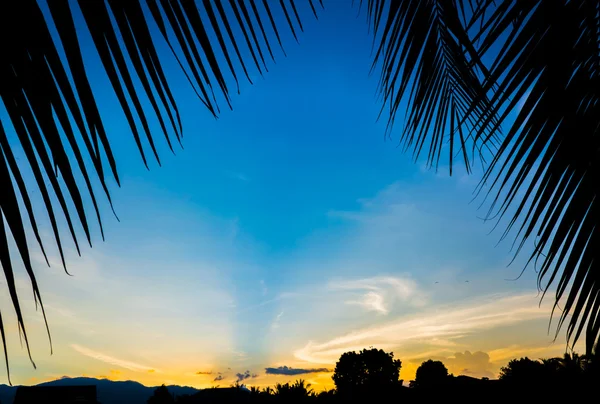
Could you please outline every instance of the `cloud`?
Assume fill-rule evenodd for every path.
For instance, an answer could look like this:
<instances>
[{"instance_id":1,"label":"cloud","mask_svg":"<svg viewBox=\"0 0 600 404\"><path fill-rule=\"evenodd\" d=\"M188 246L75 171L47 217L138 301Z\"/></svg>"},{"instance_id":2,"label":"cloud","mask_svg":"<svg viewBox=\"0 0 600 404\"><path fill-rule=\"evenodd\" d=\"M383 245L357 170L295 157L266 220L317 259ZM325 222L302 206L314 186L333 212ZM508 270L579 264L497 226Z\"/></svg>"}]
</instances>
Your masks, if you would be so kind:
<instances>
[{"instance_id":1,"label":"cloud","mask_svg":"<svg viewBox=\"0 0 600 404\"><path fill-rule=\"evenodd\" d=\"M230 240L235 241L239 233L240 228L239 227L239 217L234 217L236 218L231 219L229 223L229 228L230 226L229 232L229 236Z\"/></svg>"},{"instance_id":2,"label":"cloud","mask_svg":"<svg viewBox=\"0 0 600 404\"><path fill-rule=\"evenodd\" d=\"M279 324L280 320L284 313L283 309L276 317L271 325L271 328L274 329L275 329L279 328Z\"/></svg>"},{"instance_id":3,"label":"cloud","mask_svg":"<svg viewBox=\"0 0 600 404\"><path fill-rule=\"evenodd\" d=\"M378 276L364 279L334 281L329 284L329 289L345 291L360 295L352 300L347 300L346 303L360 306L367 311L374 311L380 314L387 315L390 311L393 304L398 301L414 306L422 306L427 300L425 295L419 288L415 281L407 277Z\"/></svg>"},{"instance_id":4,"label":"cloud","mask_svg":"<svg viewBox=\"0 0 600 404\"><path fill-rule=\"evenodd\" d=\"M261 290L263 296L266 296L268 292L268 289L266 285L264 280L260 280Z\"/></svg>"},{"instance_id":5,"label":"cloud","mask_svg":"<svg viewBox=\"0 0 600 404\"><path fill-rule=\"evenodd\" d=\"M525 347L517 345L513 345L503 348L492 350L489 353L492 362L506 362L511 359L518 358L524 356L536 356L534 357L561 355L564 353L564 347L560 344L552 344L544 346L538 347L533 346Z\"/></svg>"},{"instance_id":6,"label":"cloud","mask_svg":"<svg viewBox=\"0 0 600 404\"><path fill-rule=\"evenodd\" d=\"M433 352L421 354L417 357L410 358L410 362L414 363L418 367L423 362L430 359L434 360L438 360L444 363L450 373L457 375L465 375L479 378L483 377L494 378L497 376L499 365L492 362L488 353L481 351L471 352L467 350L463 352L457 352L452 356L443 356L439 354L441 352Z\"/></svg>"},{"instance_id":7,"label":"cloud","mask_svg":"<svg viewBox=\"0 0 600 404\"><path fill-rule=\"evenodd\" d=\"M100 361L110 364L122 367L133 371L140 372L157 372L154 368L129 361L116 358L109 356L79 345L75 344L70 344L73 349L81 354Z\"/></svg>"},{"instance_id":8,"label":"cloud","mask_svg":"<svg viewBox=\"0 0 600 404\"><path fill-rule=\"evenodd\" d=\"M213 382L221 381L224 380L225 377L223 375L219 374L218 376L213 379Z\"/></svg>"},{"instance_id":9,"label":"cloud","mask_svg":"<svg viewBox=\"0 0 600 404\"><path fill-rule=\"evenodd\" d=\"M243 373L236 373L236 381L239 382L251 378L255 378L259 375L251 373L249 370L247 370Z\"/></svg>"},{"instance_id":10,"label":"cloud","mask_svg":"<svg viewBox=\"0 0 600 404\"><path fill-rule=\"evenodd\" d=\"M250 178L246 175L244 173L238 172L233 172L229 171L228 173L227 171L227 176L231 178L231 179L235 179L241 181L246 182L250 181Z\"/></svg>"},{"instance_id":11,"label":"cloud","mask_svg":"<svg viewBox=\"0 0 600 404\"><path fill-rule=\"evenodd\" d=\"M461 374L478 377L484 377L493 378L496 376L492 370L494 366L490 361L490 354L480 351L472 353L469 351L464 351L463 353L459 352L455 353L453 357L446 358L443 362L444 362L451 373L457 374Z\"/></svg>"},{"instance_id":12,"label":"cloud","mask_svg":"<svg viewBox=\"0 0 600 404\"><path fill-rule=\"evenodd\" d=\"M329 373L333 371L331 369L323 368L309 368L311 369L294 368L286 366L275 367L269 367L265 368L266 374L277 375L287 375L291 376L298 375L314 373Z\"/></svg>"},{"instance_id":13,"label":"cloud","mask_svg":"<svg viewBox=\"0 0 600 404\"><path fill-rule=\"evenodd\" d=\"M367 310L375 311L381 314L388 315L389 311L385 304L385 299L383 295L379 293L371 291L365 294L362 300L356 301L348 301L347 304L357 304L361 306Z\"/></svg>"},{"instance_id":14,"label":"cloud","mask_svg":"<svg viewBox=\"0 0 600 404\"><path fill-rule=\"evenodd\" d=\"M231 350L230 352L235 358L236 359L240 361L246 360L248 356L247 355L245 352L241 351Z\"/></svg>"},{"instance_id":15,"label":"cloud","mask_svg":"<svg viewBox=\"0 0 600 404\"><path fill-rule=\"evenodd\" d=\"M263 301L256 304L250 305L243 308L238 311L238 314L240 314L257 309L257 308L261 307L283 300L296 298L302 295L294 292L283 292L278 295L274 298Z\"/></svg>"},{"instance_id":16,"label":"cloud","mask_svg":"<svg viewBox=\"0 0 600 404\"><path fill-rule=\"evenodd\" d=\"M433 338L422 341L430 345L442 347L455 347L459 345L458 343L450 339L436 338Z\"/></svg>"},{"instance_id":17,"label":"cloud","mask_svg":"<svg viewBox=\"0 0 600 404\"><path fill-rule=\"evenodd\" d=\"M318 344L311 341L302 348L294 352L295 358L314 363L334 363L343 352L362 349L366 346L373 345L383 349L390 349L404 345L411 342L420 342L433 339L459 339L463 337L480 331L540 318L547 318L550 312L550 308L542 308L538 306L539 301L531 294L508 296L494 295L483 298L474 299L466 303L441 310L432 310L415 315L401 318L377 326L360 329Z\"/></svg>"},{"instance_id":18,"label":"cloud","mask_svg":"<svg viewBox=\"0 0 600 404\"><path fill-rule=\"evenodd\" d=\"M415 215L419 217L422 216L418 208L418 202L413 198L409 201L407 197L409 195L406 189L406 184L401 182L394 182L383 189L371 198L367 198L359 199L360 209L351 211L333 210L328 212L329 217L360 223L366 225L374 225L378 227L397 230L405 225L407 219L414 219Z\"/></svg>"},{"instance_id":19,"label":"cloud","mask_svg":"<svg viewBox=\"0 0 600 404\"><path fill-rule=\"evenodd\" d=\"M211 371L199 371L194 374L198 375L211 375L214 373Z\"/></svg>"}]
</instances>

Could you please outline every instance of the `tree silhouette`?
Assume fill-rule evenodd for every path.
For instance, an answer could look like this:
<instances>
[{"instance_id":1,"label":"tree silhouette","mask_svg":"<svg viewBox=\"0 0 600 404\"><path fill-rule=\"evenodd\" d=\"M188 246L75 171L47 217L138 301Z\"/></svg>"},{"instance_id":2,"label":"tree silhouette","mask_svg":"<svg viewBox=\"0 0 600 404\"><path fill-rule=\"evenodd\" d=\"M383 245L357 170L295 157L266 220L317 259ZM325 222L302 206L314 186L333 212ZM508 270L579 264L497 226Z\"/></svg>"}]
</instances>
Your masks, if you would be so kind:
<instances>
[{"instance_id":1,"label":"tree silhouette","mask_svg":"<svg viewBox=\"0 0 600 404\"><path fill-rule=\"evenodd\" d=\"M417 370L415 380L410 386L420 388L433 388L443 386L447 383L449 377L447 368L445 366L441 361L434 361L430 359L422 363Z\"/></svg>"},{"instance_id":2,"label":"tree silhouette","mask_svg":"<svg viewBox=\"0 0 600 404\"><path fill-rule=\"evenodd\" d=\"M506 366L501 368L499 376L499 379L509 383L523 385L523 384L538 385L548 381L547 378L551 371L542 361L533 360L527 357L524 357L519 359L512 359ZM556 365L553 362L551 369Z\"/></svg>"},{"instance_id":3,"label":"tree silhouette","mask_svg":"<svg viewBox=\"0 0 600 404\"><path fill-rule=\"evenodd\" d=\"M600 344L596 344L593 350L590 354L584 356L583 360L583 364L586 376L590 380L600 380Z\"/></svg>"},{"instance_id":4,"label":"tree silhouette","mask_svg":"<svg viewBox=\"0 0 600 404\"><path fill-rule=\"evenodd\" d=\"M574 352L570 353L566 352L563 357L557 360L558 365L557 374L558 377L562 382L571 384L576 383L581 381L584 374L585 368L585 359L578 354Z\"/></svg>"},{"instance_id":5,"label":"tree silhouette","mask_svg":"<svg viewBox=\"0 0 600 404\"><path fill-rule=\"evenodd\" d=\"M451 174L458 155L469 173L478 161L485 171L477 191L490 201L487 219L509 219L503 239L514 229L517 255L528 240L536 239L528 262L539 263L538 284L545 292L558 283L553 301L565 300L556 332L568 321L567 336L572 345L585 333L586 355L600 339L600 307L596 298L600 293L599 247L600 135L600 72L598 2L594 0L516 1L512 0L404 1L367 0L364 10L375 37L373 67L381 70L379 89L390 131L405 100L407 108L399 138L415 159L426 153L428 166L437 166L445 154ZM50 219L52 234L64 267L63 238L57 224L63 216L79 254L81 237L75 230L80 225L85 242L91 245L92 226L87 217L90 212L103 230L93 181L99 181L104 199L111 200L107 182L111 177L120 185L118 167L88 75L89 67L80 48L90 45L95 48L137 145L143 164L149 166L144 147L150 147L153 158L160 162L155 133L165 137L169 148L181 141L182 127L179 111L163 69L164 56L155 45L156 40L165 41L203 105L216 117L220 105L231 105L231 91L238 91L241 76L251 81L251 69L262 75L268 68L266 60L274 58L275 44L282 45L279 31L285 27L297 38L306 12L317 14L314 2L243 2L205 2L148 0L46 1L48 23L37 0L0 1L0 35L2 42L0 65L0 96L9 116L0 123L0 260L27 352L29 343L14 281L14 256L9 255L9 237L13 238L31 281L34 298L44 310L27 243L30 232L46 258L46 253L37 224L37 204ZM91 44L80 44L80 28L89 30ZM11 123L17 138L10 141L5 127ZM23 170L32 170L35 179L26 183ZM78 6L84 19L74 19L72 8ZM22 148L26 157L17 163L16 148ZM158 120L160 131L152 131L148 122ZM40 192L39 201L29 197L33 190ZM56 42L66 51L62 60ZM53 37L49 25L55 27L58 37Z\"/></svg>"},{"instance_id":6,"label":"tree silhouette","mask_svg":"<svg viewBox=\"0 0 600 404\"><path fill-rule=\"evenodd\" d=\"M369 349L364 349L358 353L354 352L347 352L342 355L337 363L334 372L333 379L337 392L340 396L345 398L362 396L375 393L384 395L392 391L400 385L399 376L402 362L398 359L394 359L393 352L387 353L380 349L373 348Z\"/></svg>"},{"instance_id":7,"label":"tree silhouette","mask_svg":"<svg viewBox=\"0 0 600 404\"><path fill-rule=\"evenodd\" d=\"M169 391L167 387L163 384L155 389L154 393L147 401L148 404L174 404L175 400L173 396Z\"/></svg>"},{"instance_id":8,"label":"tree silhouette","mask_svg":"<svg viewBox=\"0 0 600 404\"><path fill-rule=\"evenodd\" d=\"M335 389L331 389L329 390L325 390L320 392L316 395L320 402L327 401L331 401L335 399L336 395L336 391Z\"/></svg>"},{"instance_id":9,"label":"tree silhouette","mask_svg":"<svg viewBox=\"0 0 600 404\"><path fill-rule=\"evenodd\" d=\"M308 384L302 379L300 379L291 384L288 382L283 384L281 383L277 383L274 390L274 397L280 402L288 402L297 403L305 401L310 398L314 397L314 393L312 389L310 384Z\"/></svg>"}]
</instances>

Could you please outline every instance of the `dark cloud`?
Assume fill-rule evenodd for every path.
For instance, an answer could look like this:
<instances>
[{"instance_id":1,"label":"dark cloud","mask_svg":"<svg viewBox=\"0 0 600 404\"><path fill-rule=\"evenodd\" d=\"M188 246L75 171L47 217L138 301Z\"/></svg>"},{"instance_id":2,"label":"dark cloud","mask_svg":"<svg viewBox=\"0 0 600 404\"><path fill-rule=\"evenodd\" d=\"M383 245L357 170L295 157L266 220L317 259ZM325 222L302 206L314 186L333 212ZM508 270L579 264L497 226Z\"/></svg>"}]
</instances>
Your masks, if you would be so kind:
<instances>
[{"instance_id":1,"label":"dark cloud","mask_svg":"<svg viewBox=\"0 0 600 404\"><path fill-rule=\"evenodd\" d=\"M224 378L224 376L222 375L218 375L213 381L213 382L222 381Z\"/></svg>"},{"instance_id":2,"label":"dark cloud","mask_svg":"<svg viewBox=\"0 0 600 404\"><path fill-rule=\"evenodd\" d=\"M211 371L200 371L196 372L196 375L211 375L214 373Z\"/></svg>"},{"instance_id":3,"label":"dark cloud","mask_svg":"<svg viewBox=\"0 0 600 404\"><path fill-rule=\"evenodd\" d=\"M270 367L266 368L266 374L279 375L291 375L289 376L297 375L313 373L327 373L332 371L326 368L317 368L307 369L297 368L293 368L286 366L281 366L276 368Z\"/></svg>"},{"instance_id":4,"label":"dark cloud","mask_svg":"<svg viewBox=\"0 0 600 404\"><path fill-rule=\"evenodd\" d=\"M253 374L248 370L247 370L243 373L236 373L237 381L240 382L247 379L252 378L254 378L258 376L257 374Z\"/></svg>"}]
</instances>

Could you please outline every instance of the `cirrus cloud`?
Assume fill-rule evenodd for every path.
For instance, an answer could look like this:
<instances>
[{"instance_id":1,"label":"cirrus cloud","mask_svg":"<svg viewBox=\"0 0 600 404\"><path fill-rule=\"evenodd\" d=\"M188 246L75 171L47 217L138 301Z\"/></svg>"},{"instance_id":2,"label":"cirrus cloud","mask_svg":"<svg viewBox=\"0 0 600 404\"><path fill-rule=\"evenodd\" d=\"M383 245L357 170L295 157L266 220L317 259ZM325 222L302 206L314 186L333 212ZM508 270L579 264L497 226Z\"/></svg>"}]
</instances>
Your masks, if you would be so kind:
<instances>
[{"instance_id":1,"label":"cirrus cloud","mask_svg":"<svg viewBox=\"0 0 600 404\"><path fill-rule=\"evenodd\" d=\"M457 339L480 331L540 318L547 318L551 308L538 306L539 301L533 293L520 295L493 295L482 298L474 299L466 303L441 310L432 310L412 316L404 317L379 325L356 330L322 343L315 343L311 341L302 348L294 352L295 357L306 362L328 364L333 363L344 352L361 349L372 344L382 349L390 349L398 347L410 342L416 342L426 340Z\"/></svg>"},{"instance_id":2,"label":"cirrus cloud","mask_svg":"<svg viewBox=\"0 0 600 404\"><path fill-rule=\"evenodd\" d=\"M138 372L150 372L152 373L157 372L154 368L129 361L120 359L98 352L82 346L75 344L70 345L73 349L81 354L100 361Z\"/></svg>"},{"instance_id":3,"label":"cirrus cloud","mask_svg":"<svg viewBox=\"0 0 600 404\"><path fill-rule=\"evenodd\" d=\"M394 303L399 302L417 307L423 306L427 299L425 294L421 291L416 282L408 277L395 276L378 276L375 277L351 280L337 280L329 283L329 289L337 291L347 292L350 296L346 303L357 305L368 311L374 311L380 314L387 315L391 310Z\"/></svg>"}]
</instances>

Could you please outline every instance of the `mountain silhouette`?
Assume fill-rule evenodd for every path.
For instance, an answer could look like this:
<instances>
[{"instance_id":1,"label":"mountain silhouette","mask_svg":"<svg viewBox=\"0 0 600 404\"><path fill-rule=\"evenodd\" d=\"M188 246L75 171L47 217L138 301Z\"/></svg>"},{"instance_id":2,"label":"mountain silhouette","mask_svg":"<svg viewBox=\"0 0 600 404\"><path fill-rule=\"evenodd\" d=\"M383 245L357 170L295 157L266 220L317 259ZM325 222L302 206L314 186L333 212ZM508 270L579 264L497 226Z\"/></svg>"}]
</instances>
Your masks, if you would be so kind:
<instances>
[{"instance_id":1,"label":"mountain silhouette","mask_svg":"<svg viewBox=\"0 0 600 404\"><path fill-rule=\"evenodd\" d=\"M146 404L148 399L153 393L157 386L151 387L147 387L135 381L113 381L106 379L100 379L84 377L79 377L73 378L66 377L52 381L41 383L37 386L69 386L92 385L96 386L97 392L97 399L102 404ZM12 404L16 393L17 386L9 386L1 383L0 388L0 403L5 404ZM191 387L169 385L168 390L178 396L186 394L192 395L200 390Z\"/></svg>"}]
</instances>

